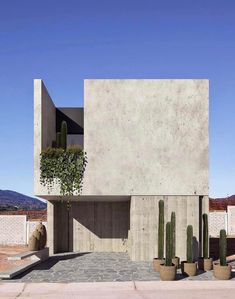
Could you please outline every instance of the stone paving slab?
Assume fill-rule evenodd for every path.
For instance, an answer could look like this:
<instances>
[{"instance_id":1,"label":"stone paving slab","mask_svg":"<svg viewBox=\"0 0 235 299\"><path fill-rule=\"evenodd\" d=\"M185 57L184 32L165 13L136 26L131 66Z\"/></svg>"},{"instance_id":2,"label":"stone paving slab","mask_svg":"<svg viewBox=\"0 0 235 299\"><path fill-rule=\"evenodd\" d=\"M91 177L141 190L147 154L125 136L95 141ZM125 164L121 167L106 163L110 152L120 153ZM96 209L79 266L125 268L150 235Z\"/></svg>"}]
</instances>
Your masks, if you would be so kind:
<instances>
[{"instance_id":1,"label":"stone paving slab","mask_svg":"<svg viewBox=\"0 0 235 299\"><path fill-rule=\"evenodd\" d=\"M87 253L81 254L71 253L69 254L59 254L49 258L48 260L36 266L27 272L11 280L13 282L54 282L66 283L81 282L108 282L141 281L159 281L160 279L159 273L154 272L151 262L131 262L127 253ZM177 280L187 280L200 281L204 280L208 281L212 280L216 280L213 276L213 272L200 272L196 277L185 277L181 275L181 271L179 269L177 275ZM235 280L235 273L233 273L232 280Z\"/></svg>"}]
</instances>

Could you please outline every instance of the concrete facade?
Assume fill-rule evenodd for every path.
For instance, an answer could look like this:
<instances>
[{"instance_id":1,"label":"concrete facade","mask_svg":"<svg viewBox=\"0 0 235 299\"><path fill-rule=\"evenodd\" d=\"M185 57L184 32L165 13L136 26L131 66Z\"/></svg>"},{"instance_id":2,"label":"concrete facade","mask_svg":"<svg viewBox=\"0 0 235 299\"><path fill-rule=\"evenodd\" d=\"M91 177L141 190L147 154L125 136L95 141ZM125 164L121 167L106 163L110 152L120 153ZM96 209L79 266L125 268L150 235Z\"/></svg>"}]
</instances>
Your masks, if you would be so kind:
<instances>
[{"instance_id":1,"label":"concrete facade","mask_svg":"<svg viewBox=\"0 0 235 299\"><path fill-rule=\"evenodd\" d=\"M128 252L132 260L150 261L157 254L158 200L163 199L165 203L165 221L168 221L172 211L176 211L177 238L176 254L184 260L186 251L186 228L189 223L194 226L195 246L195 255L200 254L201 242L201 214L208 211L208 80L84 80L84 125L79 118L76 125L83 126L84 135L79 135L88 157L88 164L85 172L82 196L61 199L58 186L49 191L39 183L40 174L39 167L41 150L50 145L55 138L58 109L54 105L41 80L35 80L35 122L34 126L35 134L35 194L48 200L48 237L50 253L68 251L109 251ZM72 204L68 212L65 201L69 199ZM74 131L68 139L78 140Z\"/></svg>"},{"instance_id":2,"label":"concrete facade","mask_svg":"<svg viewBox=\"0 0 235 299\"><path fill-rule=\"evenodd\" d=\"M85 80L84 87L84 147L87 153L89 161L86 171L84 181L83 195L208 195L208 80Z\"/></svg>"},{"instance_id":3,"label":"concrete facade","mask_svg":"<svg viewBox=\"0 0 235 299\"><path fill-rule=\"evenodd\" d=\"M41 150L46 148L52 145L52 141L56 139L56 109L54 104L42 80L36 79L34 82L34 194L40 196L45 195L48 193L47 189L40 184L40 156ZM54 192L59 193L59 189Z\"/></svg>"}]
</instances>

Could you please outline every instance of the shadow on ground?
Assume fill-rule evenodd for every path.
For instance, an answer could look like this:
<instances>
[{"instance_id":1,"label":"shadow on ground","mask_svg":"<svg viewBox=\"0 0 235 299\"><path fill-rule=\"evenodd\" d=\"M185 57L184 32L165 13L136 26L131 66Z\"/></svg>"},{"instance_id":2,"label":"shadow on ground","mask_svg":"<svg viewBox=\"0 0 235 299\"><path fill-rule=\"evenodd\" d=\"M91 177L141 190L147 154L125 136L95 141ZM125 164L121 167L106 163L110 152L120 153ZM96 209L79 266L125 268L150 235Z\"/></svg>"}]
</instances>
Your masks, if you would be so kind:
<instances>
[{"instance_id":1,"label":"shadow on ground","mask_svg":"<svg viewBox=\"0 0 235 299\"><path fill-rule=\"evenodd\" d=\"M20 274L13 278L16 279L20 279L26 275L33 271L38 271L49 270L54 266L61 261L64 261L74 259L78 257L80 257L91 253L89 252L86 252L82 253L63 253L55 255L50 257L45 261L39 264Z\"/></svg>"}]
</instances>

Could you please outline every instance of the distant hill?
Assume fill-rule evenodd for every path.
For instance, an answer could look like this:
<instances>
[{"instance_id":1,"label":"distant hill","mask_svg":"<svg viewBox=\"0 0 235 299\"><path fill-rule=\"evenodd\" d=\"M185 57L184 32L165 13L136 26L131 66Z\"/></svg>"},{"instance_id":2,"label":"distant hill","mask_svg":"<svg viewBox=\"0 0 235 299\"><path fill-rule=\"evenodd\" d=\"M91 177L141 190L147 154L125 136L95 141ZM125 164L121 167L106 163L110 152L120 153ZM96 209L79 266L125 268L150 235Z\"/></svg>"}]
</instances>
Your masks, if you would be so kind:
<instances>
[{"instance_id":1,"label":"distant hill","mask_svg":"<svg viewBox=\"0 0 235 299\"><path fill-rule=\"evenodd\" d=\"M28 211L29 210L45 210L47 206L46 203L45 203L41 201L36 198L30 197L20 193L14 191L8 190L0 190L0 211L24 210Z\"/></svg>"},{"instance_id":2,"label":"distant hill","mask_svg":"<svg viewBox=\"0 0 235 299\"><path fill-rule=\"evenodd\" d=\"M209 199L209 203L210 211L217 210L227 210L227 206L230 205L235 205L235 195L231 195L233 196L222 198L211 198Z\"/></svg>"}]
</instances>

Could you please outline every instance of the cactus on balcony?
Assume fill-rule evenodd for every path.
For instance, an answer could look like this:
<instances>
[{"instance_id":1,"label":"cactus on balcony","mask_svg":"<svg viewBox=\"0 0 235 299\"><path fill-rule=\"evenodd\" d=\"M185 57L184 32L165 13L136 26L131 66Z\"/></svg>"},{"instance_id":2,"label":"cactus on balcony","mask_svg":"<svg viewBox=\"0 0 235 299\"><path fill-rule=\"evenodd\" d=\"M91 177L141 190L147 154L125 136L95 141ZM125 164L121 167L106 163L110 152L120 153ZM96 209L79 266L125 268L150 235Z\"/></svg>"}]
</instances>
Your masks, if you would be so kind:
<instances>
[{"instance_id":1,"label":"cactus on balcony","mask_svg":"<svg viewBox=\"0 0 235 299\"><path fill-rule=\"evenodd\" d=\"M168 266L172 266L172 244L173 246L172 241L172 226L171 222L167 222L166 227L166 256L165 265Z\"/></svg>"},{"instance_id":2,"label":"cactus on balcony","mask_svg":"<svg viewBox=\"0 0 235 299\"><path fill-rule=\"evenodd\" d=\"M219 248L219 252L220 264L221 266L225 266L227 265L226 261L227 245L226 232L223 228L222 230L220 230Z\"/></svg>"},{"instance_id":3,"label":"cactus on balcony","mask_svg":"<svg viewBox=\"0 0 235 299\"><path fill-rule=\"evenodd\" d=\"M56 148L60 148L61 146L61 134L62 133L58 132L56 134Z\"/></svg>"},{"instance_id":4,"label":"cactus on balcony","mask_svg":"<svg viewBox=\"0 0 235 299\"><path fill-rule=\"evenodd\" d=\"M207 214L203 214L203 257L204 259L208 259L209 258L209 254L208 237L208 216Z\"/></svg>"},{"instance_id":5,"label":"cactus on balcony","mask_svg":"<svg viewBox=\"0 0 235 299\"><path fill-rule=\"evenodd\" d=\"M158 234L158 257L159 259L163 259L164 255L164 202L165 201L161 200L159 202L159 217Z\"/></svg>"},{"instance_id":6,"label":"cactus on balcony","mask_svg":"<svg viewBox=\"0 0 235 299\"><path fill-rule=\"evenodd\" d=\"M176 256L176 242L175 231L176 221L176 217L175 212L172 212L171 215L171 226L172 242L172 258L175 258Z\"/></svg>"},{"instance_id":7,"label":"cactus on balcony","mask_svg":"<svg viewBox=\"0 0 235 299\"><path fill-rule=\"evenodd\" d=\"M192 225L188 225L187 228L187 263L193 263L193 229Z\"/></svg>"},{"instance_id":8,"label":"cactus on balcony","mask_svg":"<svg viewBox=\"0 0 235 299\"><path fill-rule=\"evenodd\" d=\"M67 148L67 125L66 121L62 121L61 126L61 142L60 140L61 145L60 143L61 149L62 147L65 151Z\"/></svg>"}]
</instances>

